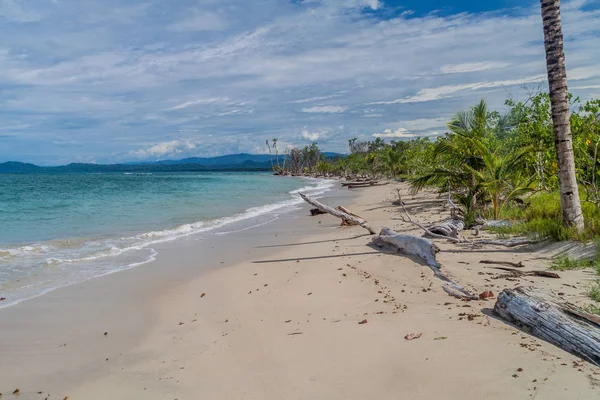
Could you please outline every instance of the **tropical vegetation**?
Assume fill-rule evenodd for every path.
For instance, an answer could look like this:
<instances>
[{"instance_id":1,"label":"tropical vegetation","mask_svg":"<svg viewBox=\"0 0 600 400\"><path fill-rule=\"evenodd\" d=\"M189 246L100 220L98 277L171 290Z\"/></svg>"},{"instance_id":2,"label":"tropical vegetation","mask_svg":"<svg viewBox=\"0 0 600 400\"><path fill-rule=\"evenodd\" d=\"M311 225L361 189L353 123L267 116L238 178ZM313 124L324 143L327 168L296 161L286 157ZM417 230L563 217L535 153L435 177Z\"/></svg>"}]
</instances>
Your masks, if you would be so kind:
<instances>
[{"instance_id":1,"label":"tropical vegetation","mask_svg":"<svg viewBox=\"0 0 600 400\"><path fill-rule=\"evenodd\" d=\"M524 101L507 100L505 113L490 110L484 99L466 111L458 111L448 123L446 134L434 137L420 137L405 141L376 139L369 141L350 139L347 156L328 158L322 155L316 142L301 149L294 149L283 157L285 166L273 167L280 173L305 174L328 176L342 176L351 179L363 178L378 179L385 177L409 181L414 191L433 189L441 193L450 193L461 207L467 224L474 224L479 218L513 220L514 224L496 229L501 233L536 234L557 239L584 239L600 236L600 167L598 159L598 149L600 142L600 100L583 101L571 97L572 109L570 117L572 131L576 177L581 197L585 228L581 232L573 226L563 224L559 188L557 154L555 150L550 96L541 92Z\"/></svg>"}]
</instances>

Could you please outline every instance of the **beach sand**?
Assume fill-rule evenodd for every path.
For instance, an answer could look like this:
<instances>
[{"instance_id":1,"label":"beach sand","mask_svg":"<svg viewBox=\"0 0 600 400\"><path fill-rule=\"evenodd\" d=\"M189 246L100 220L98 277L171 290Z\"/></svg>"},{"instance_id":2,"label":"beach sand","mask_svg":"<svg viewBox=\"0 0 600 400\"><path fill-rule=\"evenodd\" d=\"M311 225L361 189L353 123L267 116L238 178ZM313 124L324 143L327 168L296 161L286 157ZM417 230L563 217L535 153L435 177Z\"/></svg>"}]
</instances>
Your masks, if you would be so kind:
<instances>
[{"instance_id":1,"label":"beach sand","mask_svg":"<svg viewBox=\"0 0 600 400\"><path fill-rule=\"evenodd\" d=\"M600 370L497 319L491 311L495 300L462 302L443 293L438 279L416 259L370 247L371 238L362 227L339 227L339 220L327 215L309 217L307 204L301 216L283 218L279 224L205 240L188 240L161 249L154 263L68 287L0 311L0 389L6 399L18 387L21 399L65 398L75 399L346 399L600 399ZM478 262L482 259L523 261L528 269L546 268L555 248L544 248L528 251L500 248L472 249L441 242L438 257L446 273L474 292L492 291L496 296L505 287L528 285L561 290L570 301L582 300L586 284L593 276L585 271L560 272L561 279L534 278L506 279ZM368 220L377 229L384 226L421 235L417 228L401 220L401 209L391 204L396 188L402 188L411 213L423 223L441 220L448 213L442 209L443 200L429 193L409 197L406 185L398 183L385 186L354 190L352 195L327 196L322 201L332 205L343 204ZM423 334L416 340L404 340L406 334Z\"/></svg>"}]
</instances>

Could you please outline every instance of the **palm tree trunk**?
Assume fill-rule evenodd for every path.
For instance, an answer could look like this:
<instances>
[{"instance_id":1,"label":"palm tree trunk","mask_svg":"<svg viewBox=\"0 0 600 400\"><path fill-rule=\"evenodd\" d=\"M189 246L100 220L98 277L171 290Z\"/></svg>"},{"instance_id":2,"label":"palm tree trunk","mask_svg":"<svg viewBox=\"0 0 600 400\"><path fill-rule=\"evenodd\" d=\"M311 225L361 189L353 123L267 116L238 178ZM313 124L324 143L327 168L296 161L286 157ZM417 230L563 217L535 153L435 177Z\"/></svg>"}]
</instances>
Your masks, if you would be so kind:
<instances>
[{"instance_id":1,"label":"palm tree trunk","mask_svg":"<svg viewBox=\"0 0 600 400\"><path fill-rule=\"evenodd\" d=\"M584 222L576 178L570 121L570 117L563 40L560 11L560 0L540 0L544 34L544 40L546 55L546 61L554 131L555 146L558 160L558 172L560 196L563 222L566 226L573 226L579 233L584 229Z\"/></svg>"}]
</instances>

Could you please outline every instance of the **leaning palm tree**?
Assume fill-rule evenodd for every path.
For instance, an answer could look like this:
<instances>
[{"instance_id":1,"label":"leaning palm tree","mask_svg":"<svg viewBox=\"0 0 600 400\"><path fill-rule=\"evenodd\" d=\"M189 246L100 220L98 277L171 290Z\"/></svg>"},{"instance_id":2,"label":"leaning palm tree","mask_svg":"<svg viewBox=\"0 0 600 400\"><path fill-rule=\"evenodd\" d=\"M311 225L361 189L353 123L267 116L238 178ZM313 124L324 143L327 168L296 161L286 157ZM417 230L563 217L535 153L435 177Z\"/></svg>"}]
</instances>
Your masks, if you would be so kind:
<instances>
[{"instance_id":1,"label":"leaning palm tree","mask_svg":"<svg viewBox=\"0 0 600 400\"><path fill-rule=\"evenodd\" d=\"M559 186L563 223L567 226L572 226L580 233L584 228L584 222L577 184L570 124L570 118L565 59L563 48L563 38L560 11L560 0L540 0L543 24L547 71L549 86L556 152L557 152Z\"/></svg>"}]
</instances>

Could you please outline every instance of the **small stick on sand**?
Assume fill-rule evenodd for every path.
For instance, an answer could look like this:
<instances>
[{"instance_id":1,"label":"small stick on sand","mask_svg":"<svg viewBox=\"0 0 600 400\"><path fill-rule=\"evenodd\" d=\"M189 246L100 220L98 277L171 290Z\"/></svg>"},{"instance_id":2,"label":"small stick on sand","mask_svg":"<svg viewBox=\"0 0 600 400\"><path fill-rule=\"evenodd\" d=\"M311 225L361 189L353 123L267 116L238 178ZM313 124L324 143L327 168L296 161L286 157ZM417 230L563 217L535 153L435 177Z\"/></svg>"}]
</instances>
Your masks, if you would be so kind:
<instances>
[{"instance_id":1,"label":"small stick on sand","mask_svg":"<svg viewBox=\"0 0 600 400\"><path fill-rule=\"evenodd\" d=\"M505 265L510 266L516 268L523 268L524 264L522 262L514 263L516 262L504 261L484 260L480 260L481 265L482 264L490 264Z\"/></svg>"}]
</instances>

